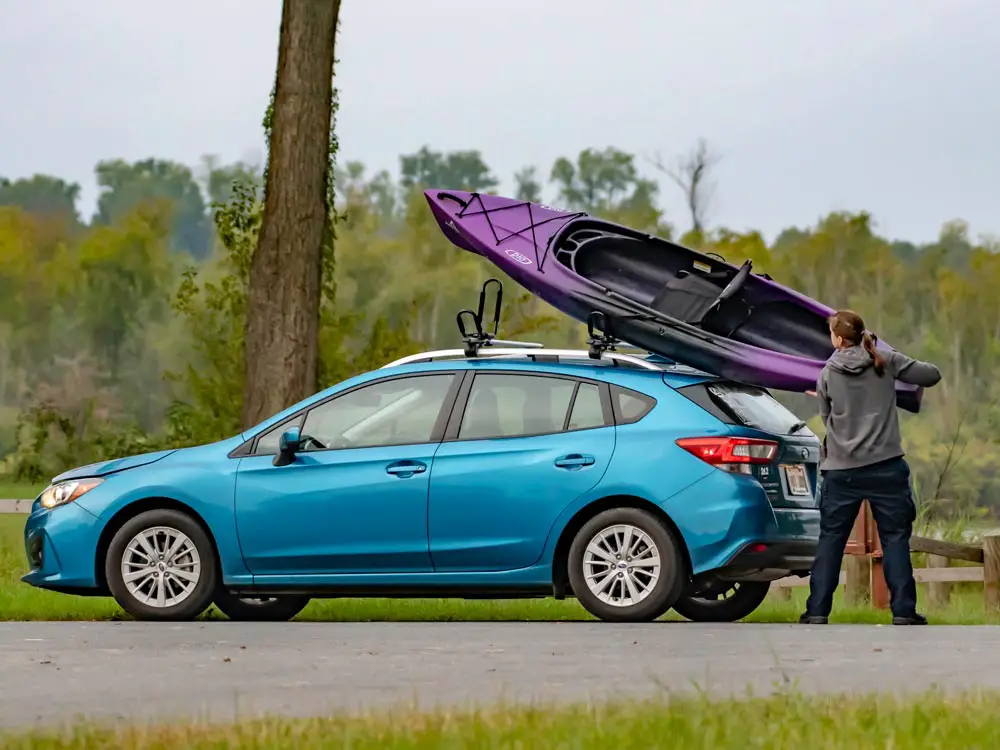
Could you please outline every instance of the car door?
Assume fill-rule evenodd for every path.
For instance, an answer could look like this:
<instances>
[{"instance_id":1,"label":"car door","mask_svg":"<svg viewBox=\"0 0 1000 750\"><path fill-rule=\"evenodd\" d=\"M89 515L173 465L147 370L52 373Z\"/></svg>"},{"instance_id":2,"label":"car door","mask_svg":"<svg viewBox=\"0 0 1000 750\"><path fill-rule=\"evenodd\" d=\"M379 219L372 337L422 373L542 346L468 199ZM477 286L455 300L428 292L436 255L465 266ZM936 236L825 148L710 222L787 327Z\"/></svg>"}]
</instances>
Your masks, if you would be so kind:
<instances>
[{"instance_id":1,"label":"car door","mask_svg":"<svg viewBox=\"0 0 1000 750\"><path fill-rule=\"evenodd\" d=\"M552 524L565 507L598 484L611 459L615 444L615 429L606 385L562 376L508 372L478 372L459 400L448 429L449 437L436 452L430 486L429 519L430 551L436 571L499 571L530 566L539 559Z\"/></svg>"},{"instance_id":2,"label":"car door","mask_svg":"<svg viewBox=\"0 0 1000 750\"><path fill-rule=\"evenodd\" d=\"M275 576L361 573L424 572L432 570L427 538L427 500L434 453L439 443L461 378L455 372L437 372L383 379L342 393L275 427L258 440L253 455L243 459L238 469L235 507L240 542L247 565L255 576ZM273 465L280 434L291 425L301 425L303 446L289 465Z\"/></svg>"}]
</instances>

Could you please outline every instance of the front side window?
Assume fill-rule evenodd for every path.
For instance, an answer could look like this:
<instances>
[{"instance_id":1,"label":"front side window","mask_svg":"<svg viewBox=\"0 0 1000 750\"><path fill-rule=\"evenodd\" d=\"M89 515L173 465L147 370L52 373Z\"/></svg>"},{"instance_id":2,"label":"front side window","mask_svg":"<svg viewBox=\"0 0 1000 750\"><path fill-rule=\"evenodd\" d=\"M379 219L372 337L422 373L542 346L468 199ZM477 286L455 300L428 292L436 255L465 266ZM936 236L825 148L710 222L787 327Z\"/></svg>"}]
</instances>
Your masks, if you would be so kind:
<instances>
[{"instance_id":1,"label":"front side window","mask_svg":"<svg viewBox=\"0 0 1000 750\"><path fill-rule=\"evenodd\" d=\"M449 373L399 378L364 386L319 405L308 412L302 425L303 451L426 443L434 440L434 430L455 376Z\"/></svg>"},{"instance_id":2,"label":"front side window","mask_svg":"<svg viewBox=\"0 0 1000 750\"><path fill-rule=\"evenodd\" d=\"M302 420L301 414L293 420L281 423L269 430L258 438L255 453L257 455L269 455L276 454L278 450L281 435L287 430L294 426L300 425Z\"/></svg>"},{"instance_id":3,"label":"front side window","mask_svg":"<svg viewBox=\"0 0 1000 750\"><path fill-rule=\"evenodd\" d=\"M604 420L600 404L600 391L596 385L580 383L577 395L578 381L560 378L515 374L477 374L471 388L457 439L467 440L514 437L558 433L564 430L603 426ZM574 404L574 394L579 407Z\"/></svg>"}]
</instances>

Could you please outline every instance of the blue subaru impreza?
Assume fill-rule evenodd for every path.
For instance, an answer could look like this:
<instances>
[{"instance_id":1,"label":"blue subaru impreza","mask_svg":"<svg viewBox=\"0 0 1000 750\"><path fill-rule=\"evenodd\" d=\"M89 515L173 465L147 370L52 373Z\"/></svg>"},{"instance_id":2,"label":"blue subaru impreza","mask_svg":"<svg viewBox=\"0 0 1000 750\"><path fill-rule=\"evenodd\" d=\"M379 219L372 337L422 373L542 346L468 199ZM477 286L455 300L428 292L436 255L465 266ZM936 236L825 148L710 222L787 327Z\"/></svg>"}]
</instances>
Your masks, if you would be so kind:
<instances>
[{"instance_id":1,"label":"blue subaru impreza","mask_svg":"<svg viewBox=\"0 0 1000 750\"><path fill-rule=\"evenodd\" d=\"M129 457L81 467L58 476L34 502L25 530L29 585L70 594L112 596L133 617L148 620L194 619L212 603L233 619L290 619L313 598L370 596L486 598L572 596L603 621L649 621L673 609L693 621L732 621L758 608L774 579L809 572L818 535L817 484L818 439L763 389L726 381L655 357L605 352L485 347L478 351L452 350L409 357L326 389L245 432L218 443Z\"/></svg>"}]
</instances>

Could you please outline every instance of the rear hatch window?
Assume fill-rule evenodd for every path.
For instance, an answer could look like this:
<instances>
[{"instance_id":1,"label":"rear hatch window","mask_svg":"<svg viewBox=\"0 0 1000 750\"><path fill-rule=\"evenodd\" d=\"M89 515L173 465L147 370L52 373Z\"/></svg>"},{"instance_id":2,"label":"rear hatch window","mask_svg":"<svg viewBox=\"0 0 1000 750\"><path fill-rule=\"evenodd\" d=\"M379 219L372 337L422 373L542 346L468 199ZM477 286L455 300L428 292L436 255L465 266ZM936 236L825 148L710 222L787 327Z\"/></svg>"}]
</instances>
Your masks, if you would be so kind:
<instances>
[{"instance_id":1,"label":"rear hatch window","mask_svg":"<svg viewBox=\"0 0 1000 750\"><path fill-rule=\"evenodd\" d=\"M819 440L802 420L762 388L725 381L714 381L684 387L677 390L724 422L763 431L778 438L781 446L775 460L776 466L753 466L753 473L764 488L773 507L815 507L815 492L818 487Z\"/></svg>"},{"instance_id":2,"label":"rear hatch window","mask_svg":"<svg viewBox=\"0 0 1000 750\"><path fill-rule=\"evenodd\" d=\"M706 389L712 399L739 421L743 425L779 435L788 435L792 434L808 436L813 434L800 418L784 406L766 391L756 387L733 383L711 383L706 385Z\"/></svg>"}]
</instances>

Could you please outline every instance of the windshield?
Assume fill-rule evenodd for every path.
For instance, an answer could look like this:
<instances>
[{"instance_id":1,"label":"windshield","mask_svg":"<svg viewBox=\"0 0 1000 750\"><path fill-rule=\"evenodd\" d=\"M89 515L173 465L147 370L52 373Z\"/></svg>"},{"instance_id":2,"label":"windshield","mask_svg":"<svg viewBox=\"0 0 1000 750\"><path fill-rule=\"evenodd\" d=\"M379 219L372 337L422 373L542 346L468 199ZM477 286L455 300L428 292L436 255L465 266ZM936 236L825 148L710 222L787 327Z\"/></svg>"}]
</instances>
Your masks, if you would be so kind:
<instances>
[{"instance_id":1,"label":"windshield","mask_svg":"<svg viewBox=\"0 0 1000 750\"><path fill-rule=\"evenodd\" d=\"M713 383L708 386L708 391L717 403L747 426L773 433L785 435L790 434L809 436L813 434L800 418L790 411L763 389L752 386L732 383Z\"/></svg>"}]
</instances>

